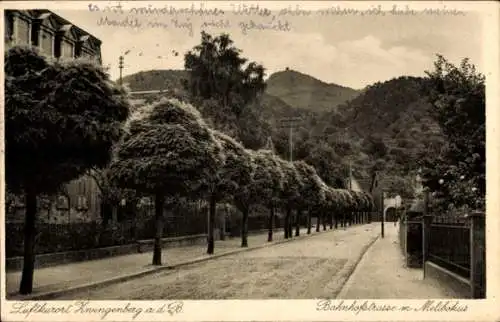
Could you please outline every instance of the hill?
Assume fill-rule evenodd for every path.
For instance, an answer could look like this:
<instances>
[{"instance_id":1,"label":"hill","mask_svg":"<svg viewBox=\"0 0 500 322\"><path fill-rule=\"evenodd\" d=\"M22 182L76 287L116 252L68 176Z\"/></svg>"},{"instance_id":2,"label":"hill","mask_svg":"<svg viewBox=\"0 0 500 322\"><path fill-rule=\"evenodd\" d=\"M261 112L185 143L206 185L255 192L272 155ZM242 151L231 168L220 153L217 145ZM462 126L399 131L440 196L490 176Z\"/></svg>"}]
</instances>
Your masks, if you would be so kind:
<instances>
[{"instance_id":1,"label":"hill","mask_svg":"<svg viewBox=\"0 0 500 322\"><path fill-rule=\"evenodd\" d=\"M266 93L278 97L292 107L302 109L314 111L322 111L334 109L341 104L356 97L359 93L355 90L351 88L345 87L335 84L329 84L308 75L292 70L286 70L274 73L268 77Z\"/></svg>"},{"instance_id":2,"label":"hill","mask_svg":"<svg viewBox=\"0 0 500 322\"><path fill-rule=\"evenodd\" d=\"M181 84L181 80L186 78L188 75L185 70L151 70L149 71L142 71L134 74L128 75L123 77L123 83L128 85L129 88L133 91L140 91L159 90L180 88Z\"/></svg>"}]
</instances>

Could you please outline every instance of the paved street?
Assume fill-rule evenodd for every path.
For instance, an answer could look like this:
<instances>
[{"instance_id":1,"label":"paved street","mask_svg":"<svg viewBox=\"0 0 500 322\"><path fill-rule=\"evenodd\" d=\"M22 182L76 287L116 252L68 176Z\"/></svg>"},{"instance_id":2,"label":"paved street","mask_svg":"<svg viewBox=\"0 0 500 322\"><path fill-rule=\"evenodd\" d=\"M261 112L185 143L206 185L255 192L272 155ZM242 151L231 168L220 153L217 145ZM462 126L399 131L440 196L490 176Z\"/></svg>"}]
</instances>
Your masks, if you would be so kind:
<instances>
[{"instance_id":1,"label":"paved street","mask_svg":"<svg viewBox=\"0 0 500 322\"><path fill-rule=\"evenodd\" d=\"M105 300L212 299L251 299L282 298L289 299L334 297L339 291L363 252L379 233L378 227L375 223L324 232L312 237L220 258L156 273L117 284L64 296L56 299L61 300L82 299Z\"/></svg>"}]
</instances>

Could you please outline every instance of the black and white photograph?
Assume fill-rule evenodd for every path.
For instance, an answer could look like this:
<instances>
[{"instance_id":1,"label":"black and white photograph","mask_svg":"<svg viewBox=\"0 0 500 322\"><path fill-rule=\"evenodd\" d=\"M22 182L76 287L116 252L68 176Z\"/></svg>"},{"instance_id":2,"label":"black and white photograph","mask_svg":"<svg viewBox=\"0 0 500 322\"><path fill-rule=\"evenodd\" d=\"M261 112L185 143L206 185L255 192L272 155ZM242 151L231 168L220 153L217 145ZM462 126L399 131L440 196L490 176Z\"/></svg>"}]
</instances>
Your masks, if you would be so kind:
<instances>
[{"instance_id":1,"label":"black and white photograph","mask_svg":"<svg viewBox=\"0 0 500 322\"><path fill-rule=\"evenodd\" d=\"M496 207L495 186L486 183L486 102L491 116L490 85L498 89L490 64L498 55L498 39L486 40L490 26L498 37L498 2L482 2L466 5L459 2L311 2L227 1L199 2L91 1L23 2L7 1L2 4L4 24L3 143L3 300L12 304L1 316L7 321L49 319L51 314L80 320L122 320L201 319L204 315L189 305L193 301L229 303L233 300L311 300L310 314L323 314L318 320L351 319L369 319L374 312L386 320L395 312L411 318L419 314L450 314L449 320L471 311L471 303L483 303L493 295L491 279L498 271L495 246L489 239L498 234ZM488 162L488 177L498 184L494 154ZM480 309L478 319L495 321L500 315ZM92 301L115 301L116 311L99 306ZM257 320L258 309L248 306L248 319ZM221 316L220 321L247 317L241 314ZM282 313L280 320L292 319L291 314ZM295 316L304 321L308 314Z\"/></svg>"}]
</instances>

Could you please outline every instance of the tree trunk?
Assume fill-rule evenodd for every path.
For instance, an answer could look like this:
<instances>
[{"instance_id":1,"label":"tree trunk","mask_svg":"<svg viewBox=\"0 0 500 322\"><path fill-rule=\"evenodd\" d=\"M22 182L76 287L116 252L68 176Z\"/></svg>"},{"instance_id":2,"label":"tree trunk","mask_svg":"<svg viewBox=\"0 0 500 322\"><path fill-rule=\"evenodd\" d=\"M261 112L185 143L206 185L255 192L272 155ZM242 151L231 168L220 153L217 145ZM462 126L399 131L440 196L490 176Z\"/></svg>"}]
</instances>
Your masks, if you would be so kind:
<instances>
[{"instance_id":1,"label":"tree trunk","mask_svg":"<svg viewBox=\"0 0 500 322\"><path fill-rule=\"evenodd\" d=\"M330 210L329 217L330 230L331 229L333 229L333 214Z\"/></svg>"},{"instance_id":2,"label":"tree trunk","mask_svg":"<svg viewBox=\"0 0 500 322\"><path fill-rule=\"evenodd\" d=\"M271 206L270 208L270 212L268 220L268 242L271 242L273 239L273 234L274 216L275 216L274 209L275 211L274 206Z\"/></svg>"},{"instance_id":3,"label":"tree trunk","mask_svg":"<svg viewBox=\"0 0 500 322\"><path fill-rule=\"evenodd\" d=\"M290 214L287 207L284 221L284 238L287 239L289 238L289 232L288 225L289 227Z\"/></svg>"},{"instance_id":4,"label":"tree trunk","mask_svg":"<svg viewBox=\"0 0 500 322\"><path fill-rule=\"evenodd\" d=\"M311 234L312 219L311 215L311 211L309 209L308 213L307 224L307 234Z\"/></svg>"},{"instance_id":5,"label":"tree trunk","mask_svg":"<svg viewBox=\"0 0 500 322\"><path fill-rule=\"evenodd\" d=\"M208 227L208 237L207 254L213 254L214 252L214 232L216 213L216 198L214 194L210 195L209 206Z\"/></svg>"},{"instance_id":6,"label":"tree trunk","mask_svg":"<svg viewBox=\"0 0 500 322\"><path fill-rule=\"evenodd\" d=\"M36 223L37 205L36 192L29 190L31 191L26 191L25 198L26 207L25 212L24 242L24 257L22 274L19 293L24 295L32 293L33 285L34 266L35 258L35 239L36 229L35 225Z\"/></svg>"},{"instance_id":7,"label":"tree trunk","mask_svg":"<svg viewBox=\"0 0 500 322\"><path fill-rule=\"evenodd\" d=\"M293 234L292 235L293 228L292 230L293 225L292 210L293 209L289 206L287 206L286 212L286 216L288 219L285 229L287 230L287 234L288 238L292 238Z\"/></svg>"},{"instance_id":8,"label":"tree trunk","mask_svg":"<svg viewBox=\"0 0 500 322\"><path fill-rule=\"evenodd\" d=\"M326 215L324 212L322 215L322 219L323 231L326 231Z\"/></svg>"},{"instance_id":9,"label":"tree trunk","mask_svg":"<svg viewBox=\"0 0 500 322\"><path fill-rule=\"evenodd\" d=\"M338 221L339 217L338 219L338 214L336 211L334 214L334 219L335 223L334 227L335 225L335 229L338 229Z\"/></svg>"},{"instance_id":10,"label":"tree trunk","mask_svg":"<svg viewBox=\"0 0 500 322\"><path fill-rule=\"evenodd\" d=\"M347 221L346 218L346 214L344 210L342 217L342 227L345 228L346 228Z\"/></svg>"},{"instance_id":11,"label":"tree trunk","mask_svg":"<svg viewBox=\"0 0 500 322\"><path fill-rule=\"evenodd\" d=\"M155 196L155 210L156 232L154 242L153 260L152 265L162 265L162 248L161 241L163 234L163 227L164 223L163 220L163 216L165 197L162 193L157 193Z\"/></svg>"},{"instance_id":12,"label":"tree trunk","mask_svg":"<svg viewBox=\"0 0 500 322\"><path fill-rule=\"evenodd\" d=\"M316 232L319 232L320 230L320 214L319 212L315 215L317 215L316 226Z\"/></svg>"},{"instance_id":13,"label":"tree trunk","mask_svg":"<svg viewBox=\"0 0 500 322\"><path fill-rule=\"evenodd\" d=\"M300 236L300 225L301 213L302 213L300 209L297 209L296 212L296 225L295 236Z\"/></svg>"},{"instance_id":14,"label":"tree trunk","mask_svg":"<svg viewBox=\"0 0 500 322\"><path fill-rule=\"evenodd\" d=\"M241 236L242 240L241 247L248 247L248 240L247 236L248 232L248 220L249 210L246 206L243 212L242 224L241 231Z\"/></svg>"}]
</instances>

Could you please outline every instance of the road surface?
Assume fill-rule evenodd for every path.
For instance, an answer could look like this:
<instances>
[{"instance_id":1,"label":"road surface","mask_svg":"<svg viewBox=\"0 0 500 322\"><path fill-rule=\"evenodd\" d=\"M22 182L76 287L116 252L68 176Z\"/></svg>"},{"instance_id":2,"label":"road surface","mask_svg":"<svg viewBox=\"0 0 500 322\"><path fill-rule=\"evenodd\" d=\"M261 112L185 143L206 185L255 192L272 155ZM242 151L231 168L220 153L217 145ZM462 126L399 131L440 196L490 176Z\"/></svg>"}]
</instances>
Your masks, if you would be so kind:
<instances>
[{"instance_id":1,"label":"road surface","mask_svg":"<svg viewBox=\"0 0 500 322\"><path fill-rule=\"evenodd\" d=\"M287 299L334 298L344 284L361 254L379 233L379 225L369 224L335 230L295 241L232 255L157 273L117 284L63 296L57 300L157 300L180 299L189 300L216 299L269 299L274 298Z\"/></svg>"}]
</instances>

